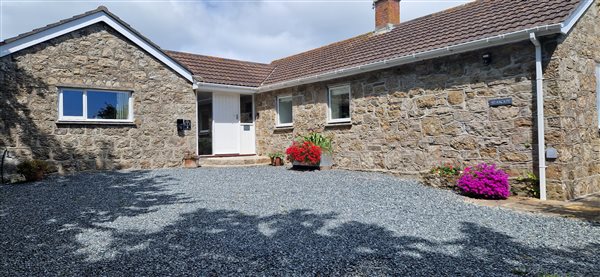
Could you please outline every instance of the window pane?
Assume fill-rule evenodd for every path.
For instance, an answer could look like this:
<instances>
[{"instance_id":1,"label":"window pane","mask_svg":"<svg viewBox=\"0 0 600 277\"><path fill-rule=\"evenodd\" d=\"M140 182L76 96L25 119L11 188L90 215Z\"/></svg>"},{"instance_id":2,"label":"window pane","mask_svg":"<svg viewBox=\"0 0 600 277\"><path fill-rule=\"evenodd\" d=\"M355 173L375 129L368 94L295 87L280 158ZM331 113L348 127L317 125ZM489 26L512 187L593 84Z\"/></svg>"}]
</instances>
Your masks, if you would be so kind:
<instances>
[{"instance_id":1,"label":"window pane","mask_svg":"<svg viewBox=\"0 0 600 277\"><path fill-rule=\"evenodd\" d=\"M279 98L278 112L279 120L279 124L290 124L293 122L292 111L292 99L291 97L288 97L284 98Z\"/></svg>"},{"instance_id":2,"label":"window pane","mask_svg":"<svg viewBox=\"0 0 600 277\"><path fill-rule=\"evenodd\" d=\"M252 108L253 110L252 103L252 96L250 95L240 95L240 117L241 123L251 123L253 122L252 113Z\"/></svg>"},{"instance_id":3,"label":"window pane","mask_svg":"<svg viewBox=\"0 0 600 277\"><path fill-rule=\"evenodd\" d=\"M331 98L331 107L330 105L331 113L331 119L341 119L350 118L350 96L348 86L343 88L336 88L330 90Z\"/></svg>"},{"instance_id":4,"label":"window pane","mask_svg":"<svg viewBox=\"0 0 600 277\"><path fill-rule=\"evenodd\" d=\"M88 91L87 96L87 113L88 119L116 119L123 120L128 119L129 113L129 93L123 93L99 91Z\"/></svg>"},{"instance_id":5,"label":"window pane","mask_svg":"<svg viewBox=\"0 0 600 277\"><path fill-rule=\"evenodd\" d=\"M198 108L199 121L200 127L199 126L200 131L209 131L212 119L211 120L212 114L212 105L213 104L209 103L207 104L199 105Z\"/></svg>"},{"instance_id":6,"label":"window pane","mask_svg":"<svg viewBox=\"0 0 600 277\"><path fill-rule=\"evenodd\" d=\"M62 90L63 98L62 109L63 111L63 116L83 116L83 92L75 90Z\"/></svg>"}]
</instances>

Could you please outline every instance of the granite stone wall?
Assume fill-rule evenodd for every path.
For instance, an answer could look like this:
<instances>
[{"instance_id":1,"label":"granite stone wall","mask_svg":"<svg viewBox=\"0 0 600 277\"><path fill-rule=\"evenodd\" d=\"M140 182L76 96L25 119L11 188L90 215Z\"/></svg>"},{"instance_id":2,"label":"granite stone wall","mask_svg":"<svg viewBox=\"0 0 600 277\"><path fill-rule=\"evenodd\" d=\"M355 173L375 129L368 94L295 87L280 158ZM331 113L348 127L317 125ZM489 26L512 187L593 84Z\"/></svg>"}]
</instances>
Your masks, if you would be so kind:
<instances>
[{"instance_id":1,"label":"granite stone wall","mask_svg":"<svg viewBox=\"0 0 600 277\"><path fill-rule=\"evenodd\" d=\"M0 127L0 149L10 149L9 169L14 163L27 158L35 158L52 162L60 173L78 170L175 167L180 165L185 150L196 151L194 130L178 134L176 127L176 118L191 119L195 131L195 96L190 83L186 80L103 23L99 23L4 57L0 61L1 116ZM58 123L58 90L60 86L125 90L133 91L135 123L131 125L65 124Z\"/></svg>"},{"instance_id":2,"label":"granite stone wall","mask_svg":"<svg viewBox=\"0 0 600 277\"><path fill-rule=\"evenodd\" d=\"M284 150L295 136L313 131L322 132L334 138L335 164L339 168L390 172L405 175L419 175L442 163L460 163L466 165L481 162L494 163L507 170L513 178L532 172L538 173L535 97L534 46L528 41L436 59L341 79L290 88L261 94L257 98L257 110L260 114L257 124L258 151L262 154ZM600 136L598 120L596 66L600 65L600 26L598 22L600 2L596 1L567 37L563 35L542 38L544 55L546 147L557 148L559 159L547 161L548 199L572 199L583 195L600 191ZM343 83L350 84L352 97L352 124L337 126L327 124L327 86ZM294 128L275 129L275 100L278 95L293 95ZM512 97L513 106L489 107L488 100ZM491 53L493 61L491 65L484 65L480 57L485 53Z\"/></svg>"},{"instance_id":3,"label":"granite stone wall","mask_svg":"<svg viewBox=\"0 0 600 277\"><path fill-rule=\"evenodd\" d=\"M598 96L596 91L597 81L595 75L596 66L600 64L600 25L598 19L600 15L599 0L595 2L589 10L575 26L569 35L545 41L544 46L546 51L545 74L545 88L546 142L547 146L557 148L559 156L558 160L548 162L547 172L549 191L554 193L548 197L558 199L570 199L587 194L600 191L600 137L598 121L598 108L596 102Z\"/></svg>"},{"instance_id":4,"label":"granite stone wall","mask_svg":"<svg viewBox=\"0 0 600 277\"><path fill-rule=\"evenodd\" d=\"M430 60L346 78L263 93L257 96L257 135L258 153L263 154L285 150L295 136L313 131L322 132L334 139L334 162L338 168L392 172L404 175L415 175L424 172L441 163L452 162L466 165L481 162L495 163L504 168L514 177L527 172L536 171L533 164L534 151L533 124L534 48L530 41ZM345 83L351 84L351 111L352 123L348 125L328 125L326 121L327 115L327 86ZM277 95L293 95L294 128L277 129L275 105ZM487 101L501 98L512 98L513 106L490 107ZM486 66L481 58L484 53L492 53L492 63Z\"/></svg>"}]
</instances>

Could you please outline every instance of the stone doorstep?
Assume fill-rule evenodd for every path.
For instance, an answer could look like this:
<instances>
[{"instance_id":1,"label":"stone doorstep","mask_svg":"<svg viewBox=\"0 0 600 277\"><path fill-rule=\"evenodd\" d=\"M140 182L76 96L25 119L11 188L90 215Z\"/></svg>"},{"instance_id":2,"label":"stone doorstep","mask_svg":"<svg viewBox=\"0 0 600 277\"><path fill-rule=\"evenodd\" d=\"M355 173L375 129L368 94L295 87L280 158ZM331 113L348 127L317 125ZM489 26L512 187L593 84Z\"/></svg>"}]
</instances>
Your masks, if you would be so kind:
<instances>
[{"instance_id":1,"label":"stone doorstep","mask_svg":"<svg viewBox=\"0 0 600 277\"><path fill-rule=\"evenodd\" d=\"M505 200L485 200L481 199L465 198L466 202L489 207L504 208L525 212L538 213L555 216L559 216L567 218L573 218L600 223L600 194L592 194L580 198L568 201L562 201L552 200L542 201L534 198L518 197L511 197Z\"/></svg>"},{"instance_id":2,"label":"stone doorstep","mask_svg":"<svg viewBox=\"0 0 600 277\"><path fill-rule=\"evenodd\" d=\"M270 165L270 158L262 156L236 156L234 157L201 157L199 160L199 167L234 167L253 166Z\"/></svg>"}]
</instances>

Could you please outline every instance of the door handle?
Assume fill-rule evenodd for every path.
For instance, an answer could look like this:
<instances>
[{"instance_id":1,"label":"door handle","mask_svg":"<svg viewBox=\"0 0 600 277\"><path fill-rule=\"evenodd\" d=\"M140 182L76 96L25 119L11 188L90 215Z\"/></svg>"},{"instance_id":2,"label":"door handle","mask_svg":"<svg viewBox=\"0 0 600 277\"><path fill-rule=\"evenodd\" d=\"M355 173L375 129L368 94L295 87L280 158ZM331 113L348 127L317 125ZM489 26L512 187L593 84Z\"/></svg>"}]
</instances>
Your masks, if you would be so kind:
<instances>
[{"instance_id":1,"label":"door handle","mask_svg":"<svg viewBox=\"0 0 600 277\"><path fill-rule=\"evenodd\" d=\"M236 114L235 117L236 120L239 120L239 114Z\"/></svg>"}]
</instances>

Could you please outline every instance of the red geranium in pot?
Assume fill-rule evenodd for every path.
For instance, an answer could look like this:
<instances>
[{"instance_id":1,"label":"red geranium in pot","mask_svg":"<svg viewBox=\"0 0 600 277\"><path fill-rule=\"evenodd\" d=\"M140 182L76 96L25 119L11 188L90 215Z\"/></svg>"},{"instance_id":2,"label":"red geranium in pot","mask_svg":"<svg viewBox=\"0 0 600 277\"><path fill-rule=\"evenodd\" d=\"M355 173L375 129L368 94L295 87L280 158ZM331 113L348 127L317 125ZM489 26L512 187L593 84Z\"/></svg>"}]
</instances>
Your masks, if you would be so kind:
<instances>
[{"instance_id":1,"label":"red geranium in pot","mask_svg":"<svg viewBox=\"0 0 600 277\"><path fill-rule=\"evenodd\" d=\"M289 160L294 163L298 165L318 166L320 162L322 151L320 147L311 142L307 141L301 142L294 142L286 151Z\"/></svg>"}]
</instances>

